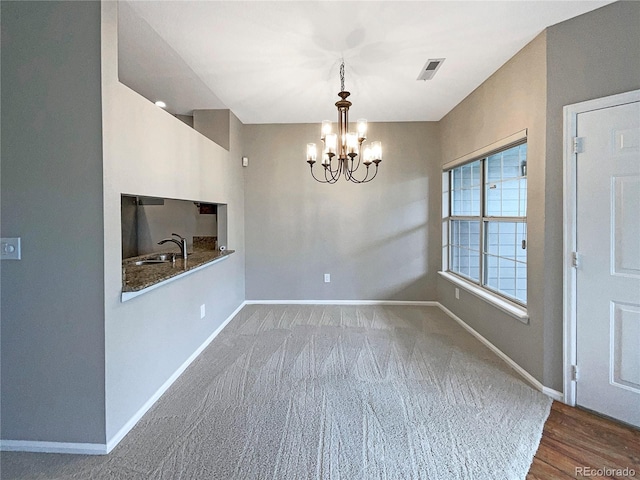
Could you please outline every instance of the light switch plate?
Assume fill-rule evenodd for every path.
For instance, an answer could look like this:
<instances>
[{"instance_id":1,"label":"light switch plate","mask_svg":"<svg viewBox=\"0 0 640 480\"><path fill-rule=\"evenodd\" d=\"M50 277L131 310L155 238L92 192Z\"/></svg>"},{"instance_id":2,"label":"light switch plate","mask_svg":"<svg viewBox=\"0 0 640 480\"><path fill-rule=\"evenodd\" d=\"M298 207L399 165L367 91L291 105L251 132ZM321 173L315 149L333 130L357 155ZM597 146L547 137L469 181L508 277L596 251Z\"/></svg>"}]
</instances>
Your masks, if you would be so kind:
<instances>
[{"instance_id":1,"label":"light switch plate","mask_svg":"<svg viewBox=\"0 0 640 480\"><path fill-rule=\"evenodd\" d=\"M20 236L15 238L0 238L0 258L3 260L21 260L21 240Z\"/></svg>"}]
</instances>

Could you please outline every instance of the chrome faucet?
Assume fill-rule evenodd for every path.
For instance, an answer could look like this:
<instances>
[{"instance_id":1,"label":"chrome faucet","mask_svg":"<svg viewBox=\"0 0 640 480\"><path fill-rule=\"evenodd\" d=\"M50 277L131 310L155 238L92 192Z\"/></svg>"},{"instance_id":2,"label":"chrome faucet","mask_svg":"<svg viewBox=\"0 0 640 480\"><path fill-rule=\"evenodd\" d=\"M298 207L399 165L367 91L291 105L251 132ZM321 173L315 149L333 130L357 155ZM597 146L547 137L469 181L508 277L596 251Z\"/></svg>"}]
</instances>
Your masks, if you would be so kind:
<instances>
[{"instance_id":1,"label":"chrome faucet","mask_svg":"<svg viewBox=\"0 0 640 480\"><path fill-rule=\"evenodd\" d=\"M172 236L176 236L180 239L179 241L173 238L169 238L161 240L158 244L160 245L168 242L172 242L176 244L180 247L181 254L183 259L188 259L187 246L187 239L175 233L172 233Z\"/></svg>"}]
</instances>

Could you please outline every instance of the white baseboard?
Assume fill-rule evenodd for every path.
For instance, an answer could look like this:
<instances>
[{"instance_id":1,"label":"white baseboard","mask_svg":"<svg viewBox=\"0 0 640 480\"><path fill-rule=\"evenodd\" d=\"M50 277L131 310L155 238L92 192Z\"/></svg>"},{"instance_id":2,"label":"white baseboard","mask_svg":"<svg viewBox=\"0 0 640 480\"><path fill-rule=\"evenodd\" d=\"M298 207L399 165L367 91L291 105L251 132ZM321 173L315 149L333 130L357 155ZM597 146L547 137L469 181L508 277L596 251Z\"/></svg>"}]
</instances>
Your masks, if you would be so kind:
<instances>
[{"instance_id":1,"label":"white baseboard","mask_svg":"<svg viewBox=\"0 0 640 480\"><path fill-rule=\"evenodd\" d=\"M563 393L554 389L548 388L550 387L543 386L542 393L548 396L554 400L565 403L565 401Z\"/></svg>"},{"instance_id":2,"label":"white baseboard","mask_svg":"<svg viewBox=\"0 0 640 480\"><path fill-rule=\"evenodd\" d=\"M236 315L245 305L243 301L227 318L183 363L145 403L131 418L112 438L107 441L106 449L106 453L112 451L118 444L136 424L152 406L168 389L187 368L223 329Z\"/></svg>"},{"instance_id":3,"label":"white baseboard","mask_svg":"<svg viewBox=\"0 0 640 480\"><path fill-rule=\"evenodd\" d=\"M107 445L94 443L76 443L58 442L36 441L8 440L0 440L0 451L13 451L24 452L47 453L77 454L92 455L103 455L107 453Z\"/></svg>"},{"instance_id":4,"label":"white baseboard","mask_svg":"<svg viewBox=\"0 0 640 480\"><path fill-rule=\"evenodd\" d=\"M404 301L382 300L246 300L244 304L251 305L271 305L285 305L289 304L296 305L384 305L427 306L437 306L440 304L435 301Z\"/></svg>"},{"instance_id":5,"label":"white baseboard","mask_svg":"<svg viewBox=\"0 0 640 480\"><path fill-rule=\"evenodd\" d=\"M542 393L557 401L564 402L564 395L560 392L545 386L512 359L460 318L439 302L435 302L440 309L486 346L526 380L529 384Z\"/></svg>"}]
</instances>

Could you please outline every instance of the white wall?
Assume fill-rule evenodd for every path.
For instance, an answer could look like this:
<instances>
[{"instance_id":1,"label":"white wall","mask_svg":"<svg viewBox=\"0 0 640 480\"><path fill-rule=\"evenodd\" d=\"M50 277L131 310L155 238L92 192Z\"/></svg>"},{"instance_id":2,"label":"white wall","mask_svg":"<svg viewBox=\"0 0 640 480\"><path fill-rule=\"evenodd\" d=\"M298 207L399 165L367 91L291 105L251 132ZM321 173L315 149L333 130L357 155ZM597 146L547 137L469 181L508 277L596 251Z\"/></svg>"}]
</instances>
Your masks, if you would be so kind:
<instances>
[{"instance_id":1,"label":"white wall","mask_svg":"<svg viewBox=\"0 0 640 480\"><path fill-rule=\"evenodd\" d=\"M242 124L233 116L230 128L230 147L227 151L117 81L117 3L105 1L102 6L102 75L104 167L104 238L106 362L106 422L107 440L113 439L117 433L176 370L244 300L244 187L240 147L242 139ZM171 198L196 199L206 202L228 204L228 248L237 250L228 259L124 303L120 303L121 279L120 194L133 192L140 195ZM205 304L207 316L200 320L200 304Z\"/></svg>"}]
</instances>

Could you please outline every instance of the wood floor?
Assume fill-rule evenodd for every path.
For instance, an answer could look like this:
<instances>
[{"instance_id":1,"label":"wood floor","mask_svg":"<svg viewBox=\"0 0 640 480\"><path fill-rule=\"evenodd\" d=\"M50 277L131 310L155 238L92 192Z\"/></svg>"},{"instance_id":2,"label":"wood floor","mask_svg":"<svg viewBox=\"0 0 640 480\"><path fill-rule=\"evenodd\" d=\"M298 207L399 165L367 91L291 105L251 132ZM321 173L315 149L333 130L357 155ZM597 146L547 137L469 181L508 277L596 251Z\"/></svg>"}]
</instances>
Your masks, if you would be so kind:
<instances>
[{"instance_id":1,"label":"wood floor","mask_svg":"<svg viewBox=\"0 0 640 480\"><path fill-rule=\"evenodd\" d=\"M640 431L577 408L570 407L558 402L554 402L548 419L545 425L541 442L526 480L554 480L591 478L606 479L640 479Z\"/></svg>"}]
</instances>

